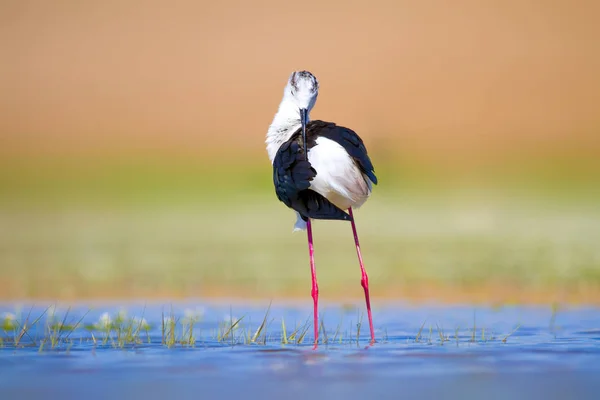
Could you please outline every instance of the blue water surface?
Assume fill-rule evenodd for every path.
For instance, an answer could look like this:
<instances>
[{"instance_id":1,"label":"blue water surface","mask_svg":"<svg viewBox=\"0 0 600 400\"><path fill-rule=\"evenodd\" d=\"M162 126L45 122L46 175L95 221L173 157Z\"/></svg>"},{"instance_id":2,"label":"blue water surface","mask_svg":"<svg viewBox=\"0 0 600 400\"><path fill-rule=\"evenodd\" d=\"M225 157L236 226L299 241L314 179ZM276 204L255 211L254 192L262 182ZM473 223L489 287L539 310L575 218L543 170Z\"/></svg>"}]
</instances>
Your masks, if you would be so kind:
<instances>
[{"instance_id":1,"label":"blue water surface","mask_svg":"<svg viewBox=\"0 0 600 400\"><path fill-rule=\"evenodd\" d=\"M575 399L600 398L600 309L591 307L568 307L553 311L550 307L516 306L496 308L476 306L414 305L399 303L380 304L374 311L377 343L369 346L369 331L362 305L321 304L321 315L325 331L318 349L313 350L312 315L311 304L192 300L184 302L125 302L78 304L0 304L0 319L5 321L0 350L0 399L65 399L76 398L105 399L204 398L367 399L398 398ZM136 328L148 322L148 329L140 329L139 342L120 345L114 330L107 336L102 324L117 321L120 315L121 321L136 321ZM50 337L49 329L58 329L62 324L78 329L61 331L54 347L44 339ZM164 337L173 316L175 323L175 344L168 346ZM303 331L307 331L302 343L288 343L293 330ZM15 342L25 321L30 325L40 315L44 316ZM249 341L266 316L266 327L253 343ZM180 343L180 339L189 337L190 320L195 344ZM357 337L357 323L362 319L360 331ZM242 317L232 330L230 325ZM287 329L284 336L282 319Z\"/></svg>"}]
</instances>

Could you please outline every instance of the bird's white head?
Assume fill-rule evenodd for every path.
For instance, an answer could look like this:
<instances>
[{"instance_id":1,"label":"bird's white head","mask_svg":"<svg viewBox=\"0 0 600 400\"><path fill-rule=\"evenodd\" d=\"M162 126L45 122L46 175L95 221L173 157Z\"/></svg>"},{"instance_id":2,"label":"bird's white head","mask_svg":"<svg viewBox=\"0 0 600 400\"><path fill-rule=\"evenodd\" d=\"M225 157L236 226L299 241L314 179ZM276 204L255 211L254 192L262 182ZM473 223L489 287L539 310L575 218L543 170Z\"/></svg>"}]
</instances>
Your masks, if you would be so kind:
<instances>
[{"instance_id":1,"label":"bird's white head","mask_svg":"<svg viewBox=\"0 0 600 400\"><path fill-rule=\"evenodd\" d=\"M304 141L306 138L306 127L310 119L309 114L316 102L319 88L319 82L313 74L307 71L295 71L290 76L284 90L283 98L276 113L267 133L267 148L271 161L273 161L278 148L285 141L300 127L302 128Z\"/></svg>"},{"instance_id":2,"label":"bird's white head","mask_svg":"<svg viewBox=\"0 0 600 400\"><path fill-rule=\"evenodd\" d=\"M319 83L316 77L311 73L307 71L295 71L290 76L284 91L284 101L290 101L299 109L305 109L308 113L314 106L318 95Z\"/></svg>"}]
</instances>

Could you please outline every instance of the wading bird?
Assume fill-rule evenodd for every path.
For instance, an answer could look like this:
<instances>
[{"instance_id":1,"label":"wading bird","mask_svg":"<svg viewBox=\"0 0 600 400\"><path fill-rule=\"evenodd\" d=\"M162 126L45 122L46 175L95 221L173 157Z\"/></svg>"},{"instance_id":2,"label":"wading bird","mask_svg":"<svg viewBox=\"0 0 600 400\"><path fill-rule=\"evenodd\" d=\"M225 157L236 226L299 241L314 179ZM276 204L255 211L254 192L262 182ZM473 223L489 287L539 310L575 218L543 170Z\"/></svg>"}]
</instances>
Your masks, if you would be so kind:
<instances>
[{"instance_id":1,"label":"wading bird","mask_svg":"<svg viewBox=\"0 0 600 400\"><path fill-rule=\"evenodd\" d=\"M367 200L371 193L372 185L377 183L373 165L361 138L352 130L332 123L319 120L310 121L310 113L315 104L318 95L319 83L315 76L307 71L296 71L291 74L285 87L282 100L266 135L267 152L273 166L273 180L277 198L288 207L294 210L297 216L293 231L302 230L307 231L312 283L312 296L314 303L314 326L315 348L318 342L318 287L314 259L311 219L340 220L351 222L361 273L361 284L364 290L372 344L375 340L370 303L368 278L363 262L353 212Z\"/></svg>"}]
</instances>

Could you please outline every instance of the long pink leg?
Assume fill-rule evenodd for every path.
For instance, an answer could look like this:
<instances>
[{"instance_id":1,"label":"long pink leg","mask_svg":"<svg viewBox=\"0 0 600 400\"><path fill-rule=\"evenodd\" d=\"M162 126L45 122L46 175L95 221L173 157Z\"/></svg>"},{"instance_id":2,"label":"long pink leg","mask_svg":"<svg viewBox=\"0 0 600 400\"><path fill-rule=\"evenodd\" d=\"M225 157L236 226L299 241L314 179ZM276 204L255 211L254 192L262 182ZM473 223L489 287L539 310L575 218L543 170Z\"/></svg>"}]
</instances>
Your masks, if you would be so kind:
<instances>
[{"instance_id":1,"label":"long pink leg","mask_svg":"<svg viewBox=\"0 0 600 400\"><path fill-rule=\"evenodd\" d=\"M365 269L361 253L360 248L359 240L351 206L349 210L353 232L356 248L361 270L361 284L364 290L370 330L371 338L371 343L375 342L374 330L373 326L371 309L370 302L369 289L368 276Z\"/></svg>"},{"instance_id":2,"label":"long pink leg","mask_svg":"<svg viewBox=\"0 0 600 400\"><path fill-rule=\"evenodd\" d=\"M312 233L311 222L309 218L307 221L307 229L308 243L310 260L312 283L312 288L311 293L314 303L314 348L317 348L318 340L318 295L319 293L314 260L314 253Z\"/></svg>"}]
</instances>

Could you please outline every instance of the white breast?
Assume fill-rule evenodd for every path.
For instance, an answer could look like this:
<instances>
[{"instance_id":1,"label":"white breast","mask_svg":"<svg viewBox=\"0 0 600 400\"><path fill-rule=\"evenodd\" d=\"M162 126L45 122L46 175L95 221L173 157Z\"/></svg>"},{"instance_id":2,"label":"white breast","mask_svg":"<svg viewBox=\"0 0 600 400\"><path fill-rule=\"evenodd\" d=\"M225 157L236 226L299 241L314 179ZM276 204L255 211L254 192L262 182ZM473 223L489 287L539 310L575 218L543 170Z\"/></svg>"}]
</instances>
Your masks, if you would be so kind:
<instances>
[{"instance_id":1,"label":"white breast","mask_svg":"<svg viewBox=\"0 0 600 400\"><path fill-rule=\"evenodd\" d=\"M343 210L347 210L349 207L358 208L365 202L371 193L372 183L360 170L342 146L336 142L323 137L316 138L316 146L310 149L308 154L310 163L317 172L317 175L311 183L311 189L321 194L334 204Z\"/></svg>"}]
</instances>

